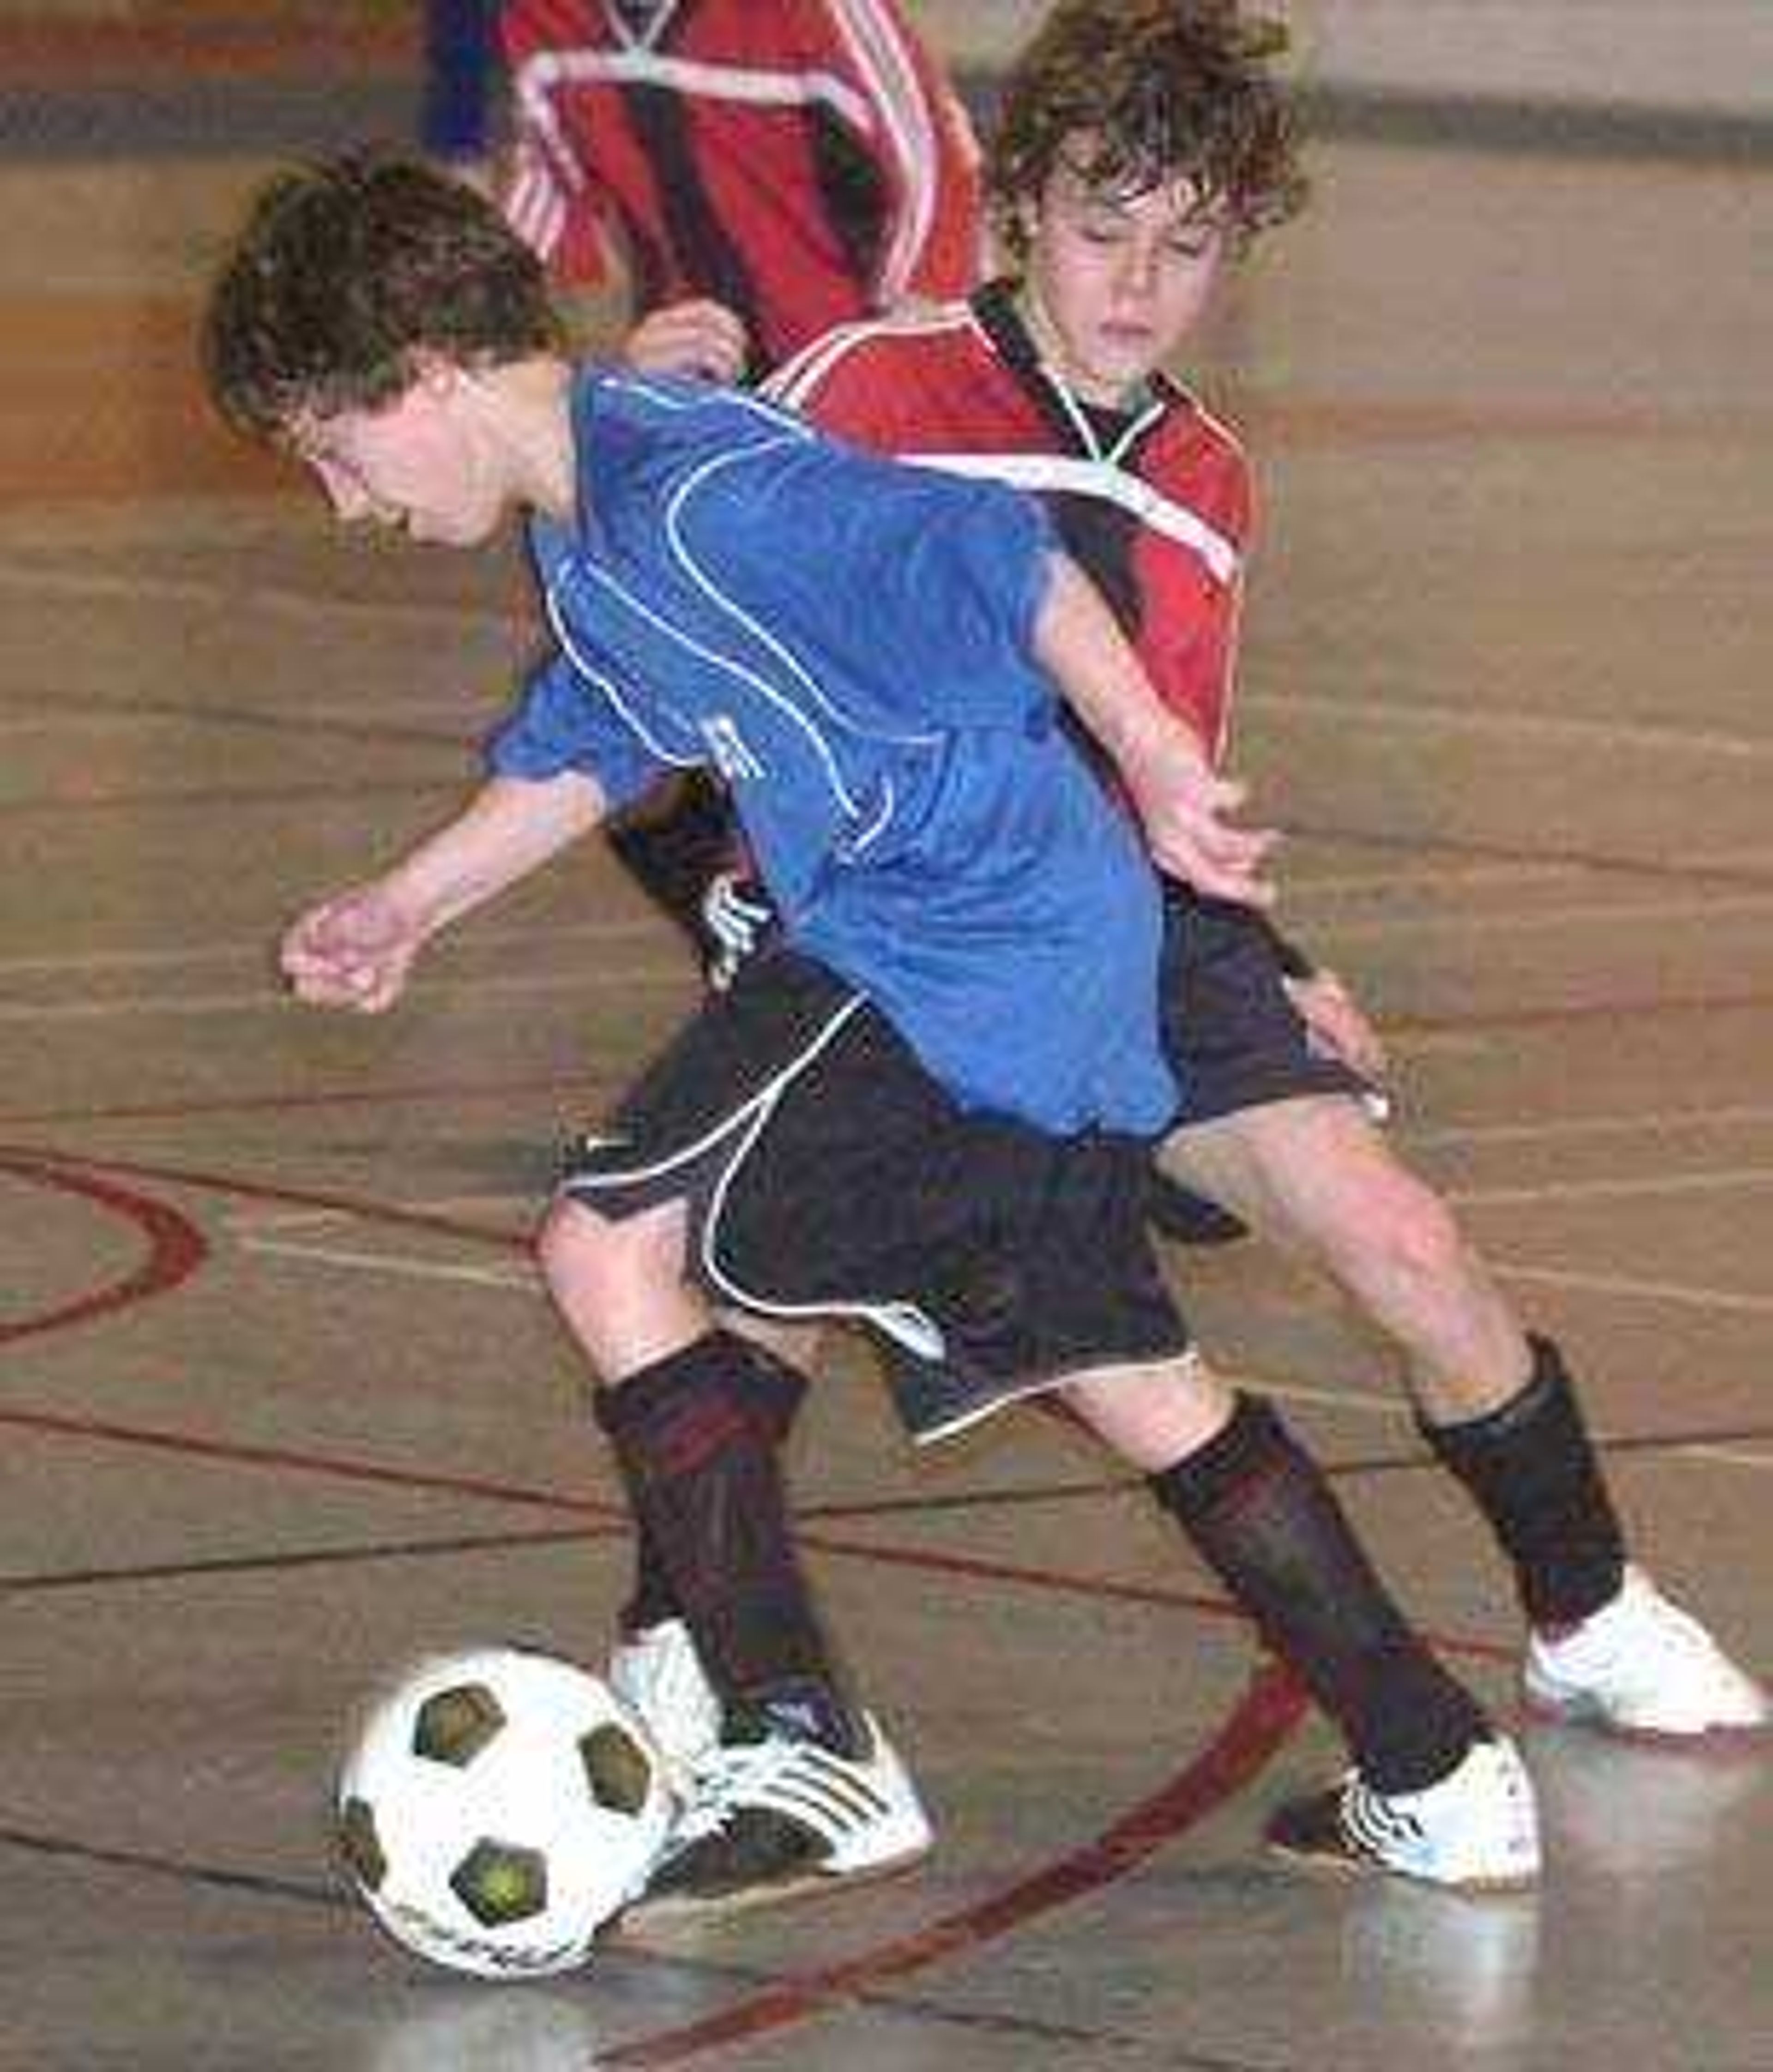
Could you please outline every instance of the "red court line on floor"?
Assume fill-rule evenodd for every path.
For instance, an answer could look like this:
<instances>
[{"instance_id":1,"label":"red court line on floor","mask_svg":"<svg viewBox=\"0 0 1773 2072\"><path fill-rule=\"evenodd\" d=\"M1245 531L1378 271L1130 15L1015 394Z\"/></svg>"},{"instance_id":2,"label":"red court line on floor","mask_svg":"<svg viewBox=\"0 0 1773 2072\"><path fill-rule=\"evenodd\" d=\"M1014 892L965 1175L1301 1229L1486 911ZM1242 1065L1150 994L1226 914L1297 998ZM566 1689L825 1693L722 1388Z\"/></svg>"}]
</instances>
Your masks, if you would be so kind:
<instances>
[{"instance_id":1,"label":"red court line on floor","mask_svg":"<svg viewBox=\"0 0 1773 2072\"><path fill-rule=\"evenodd\" d=\"M121 1174L130 1179L192 1188L200 1191L295 1208L331 1211L399 1227L434 1232L507 1250L528 1250L529 1236L477 1222L327 1190L294 1188L200 1169L105 1156L0 1145L0 1167L27 1166L47 1174Z\"/></svg>"},{"instance_id":2,"label":"red court line on floor","mask_svg":"<svg viewBox=\"0 0 1773 2072\"><path fill-rule=\"evenodd\" d=\"M0 1112L0 1124L12 1128L138 1120L178 1120L211 1114L249 1114L462 1100L500 1100L522 1095L612 1090L617 1081L612 1074L582 1071L489 1080L436 1081L393 1087L317 1088L297 1093L224 1096L172 1103L136 1103L109 1106Z\"/></svg>"},{"instance_id":3,"label":"red court line on floor","mask_svg":"<svg viewBox=\"0 0 1773 2072\"><path fill-rule=\"evenodd\" d=\"M672 2066L841 2008L882 1985L951 1958L965 1957L1049 1912L1103 1889L1206 1819L1257 1775L1298 1725L1310 1702L1290 1675L1271 1663L1258 1670L1232 1712L1211 1741L1176 1777L1117 1819L1090 1843L1025 1877L1000 1893L845 1963L787 1980L699 2022L597 2054L599 2068Z\"/></svg>"},{"instance_id":4,"label":"red court line on floor","mask_svg":"<svg viewBox=\"0 0 1773 2072\"><path fill-rule=\"evenodd\" d=\"M27 1156L0 1153L0 1169L26 1181L87 1199L134 1223L147 1239L147 1257L136 1269L114 1282L93 1289L51 1310L22 1319L0 1322L0 1345L87 1322L176 1288L194 1274L208 1255L207 1242L192 1222L171 1207L88 1172L77 1172Z\"/></svg>"},{"instance_id":5,"label":"red court line on floor","mask_svg":"<svg viewBox=\"0 0 1773 2072\"><path fill-rule=\"evenodd\" d=\"M421 1491L436 1491L601 1519L626 1519L619 1507L540 1487L473 1476L388 1466L372 1461L212 1439L199 1433L43 1411L0 1408L0 1427L56 1437L171 1453L253 1470L264 1470Z\"/></svg>"}]
</instances>

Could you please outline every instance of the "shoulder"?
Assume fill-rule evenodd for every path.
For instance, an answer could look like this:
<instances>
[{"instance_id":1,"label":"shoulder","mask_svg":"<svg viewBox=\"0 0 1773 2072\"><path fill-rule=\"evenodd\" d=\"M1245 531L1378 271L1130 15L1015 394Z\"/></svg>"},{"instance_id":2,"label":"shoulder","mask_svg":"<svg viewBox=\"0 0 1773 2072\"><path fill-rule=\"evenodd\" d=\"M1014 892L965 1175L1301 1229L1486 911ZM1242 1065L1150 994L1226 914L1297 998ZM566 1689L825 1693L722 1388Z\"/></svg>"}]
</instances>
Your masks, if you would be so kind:
<instances>
[{"instance_id":1,"label":"shoulder","mask_svg":"<svg viewBox=\"0 0 1773 2072\"><path fill-rule=\"evenodd\" d=\"M879 389L951 364L976 349L979 338L971 310L965 300L944 303L909 305L896 311L838 327L812 342L771 376L764 393L790 409L810 409L833 398Z\"/></svg>"},{"instance_id":2,"label":"shoulder","mask_svg":"<svg viewBox=\"0 0 1773 2072\"><path fill-rule=\"evenodd\" d=\"M599 10L586 9L575 11L569 22L562 20L562 11L554 0L508 0L499 10L499 33L508 61L514 64L542 54L586 53L605 47L609 41L607 30L599 19Z\"/></svg>"},{"instance_id":3,"label":"shoulder","mask_svg":"<svg viewBox=\"0 0 1773 2072\"><path fill-rule=\"evenodd\" d=\"M812 434L799 418L753 394L673 376L640 374L623 367L589 368L580 376L574 407L575 443L604 480L627 474L657 483L666 475L726 455L808 442Z\"/></svg>"},{"instance_id":4,"label":"shoulder","mask_svg":"<svg viewBox=\"0 0 1773 2072\"><path fill-rule=\"evenodd\" d=\"M1252 495L1250 460L1241 434L1191 392L1171 380L1163 384L1167 406L1158 424L1141 445L1137 462L1138 473L1156 490L1222 506L1229 514L1245 512Z\"/></svg>"}]
</instances>

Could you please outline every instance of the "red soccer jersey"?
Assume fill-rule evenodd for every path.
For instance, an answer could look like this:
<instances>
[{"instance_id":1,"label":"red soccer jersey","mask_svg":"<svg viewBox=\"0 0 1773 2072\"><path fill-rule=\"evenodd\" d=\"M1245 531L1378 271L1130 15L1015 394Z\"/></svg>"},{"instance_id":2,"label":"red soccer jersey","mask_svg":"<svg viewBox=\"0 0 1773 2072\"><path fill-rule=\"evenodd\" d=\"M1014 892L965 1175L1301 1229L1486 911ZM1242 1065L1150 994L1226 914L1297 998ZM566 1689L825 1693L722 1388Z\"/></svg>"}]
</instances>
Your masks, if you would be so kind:
<instances>
[{"instance_id":1,"label":"red soccer jersey","mask_svg":"<svg viewBox=\"0 0 1773 2072\"><path fill-rule=\"evenodd\" d=\"M1044 372L1006 286L997 282L942 310L852 325L814 344L772 380L770 392L828 431L904 458L1006 480L1039 494L1052 510L1063 542L1103 592L1166 703L1190 717L1216 760L1227 744L1244 565L1252 524L1248 462L1236 436L1173 381L1157 379L1146 407L1123 417L1090 411Z\"/></svg>"},{"instance_id":2,"label":"red soccer jersey","mask_svg":"<svg viewBox=\"0 0 1773 2072\"><path fill-rule=\"evenodd\" d=\"M981 236L976 142L961 105L891 0L506 0L501 26L514 92L515 155L504 207L513 224L563 281L593 283L606 277L612 231L626 255L640 310L691 295L713 296L745 318L763 364L775 364L825 330L912 296L940 299L965 293L977 278Z\"/></svg>"}]
</instances>

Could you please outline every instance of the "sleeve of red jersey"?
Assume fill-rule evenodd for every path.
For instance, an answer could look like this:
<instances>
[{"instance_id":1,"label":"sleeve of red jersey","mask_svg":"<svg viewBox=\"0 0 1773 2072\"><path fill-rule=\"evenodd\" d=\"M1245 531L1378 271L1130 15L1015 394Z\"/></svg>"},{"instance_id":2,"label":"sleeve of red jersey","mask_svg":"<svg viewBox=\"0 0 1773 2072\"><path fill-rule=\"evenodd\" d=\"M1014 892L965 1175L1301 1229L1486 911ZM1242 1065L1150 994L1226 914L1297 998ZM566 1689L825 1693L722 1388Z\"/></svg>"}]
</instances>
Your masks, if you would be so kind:
<instances>
[{"instance_id":1,"label":"sleeve of red jersey","mask_svg":"<svg viewBox=\"0 0 1773 2072\"><path fill-rule=\"evenodd\" d=\"M558 0L512 0L500 10L500 30L510 88L512 139L500 200L505 218L542 261L556 282L573 286L601 286L611 278L615 261L604 189L577 127L569 91L550 75L549 59L585 40L589 32L577 9Z\"/></svg>"},{"instance_id":2,"label":"sleeve of red jersey","mask_svg":"<svg viewBox=\"0 0 1773 2072\"><path fill-rule=\"evenodd\" d=\"M982 248L978 147L966 111L937 60L912 30L895 0L823 0L830 62L868 105L873 133L863 140L882 170L891 197L891 210L873 288L875 305L884 309L910 295L945 300L965 293L977 279Z\"/></svg>"}]
</instances>

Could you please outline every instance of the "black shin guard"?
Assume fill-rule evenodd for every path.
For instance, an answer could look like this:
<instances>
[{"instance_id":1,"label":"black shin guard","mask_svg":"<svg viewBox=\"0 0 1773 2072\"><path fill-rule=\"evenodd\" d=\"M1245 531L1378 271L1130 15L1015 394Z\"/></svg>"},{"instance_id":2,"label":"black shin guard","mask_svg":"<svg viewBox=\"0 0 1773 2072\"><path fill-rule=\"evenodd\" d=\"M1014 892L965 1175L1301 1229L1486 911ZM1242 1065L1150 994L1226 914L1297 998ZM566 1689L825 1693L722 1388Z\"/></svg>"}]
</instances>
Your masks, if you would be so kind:
<instances>
[{"instance_id":1,"label":"black shin guard","mask_svg":"<svg viewBox=\"0 0 1773 2072\"><path fill-rule=\"evenodd\" d=\"M597 1416L615 1449L640 1533L653 1557L673 1610L686 1620L710 1679L725 1701L755 1700L784 1687L837 1688L812 1597L796 1555L776 1452L804 1384L784 1366L754 1353L741 1339L717 1330L597 1397Z\"/></svg>"},{"instance_id":2,"label":"black shin guard","mask_svg":"<svg viewBox=\"0 0 1773 2072\"><path fill-rule=\"evenodd\" d=\"M1561 1354L1550 1339L1532 1335L1532 1371L1520 1393L1491 1413L1453 1425L1423 1425L1424 1436L1438 1458L1467 1489L1514 1567L1520 1601L1532 1624L1545 1630L1578 1622L1612 1600L1620 1587L1625 1561L1623 1536Z\"/></svg>"},{"instance_id":3,"label":"black shin guard","mask_svg":"<svg viewBox=\"0 0 1773 2072\"><path fill-rule=\"evenodd\" d=\"M1365 1782L1381 1793L1420 1790L1449 1773L1490 1728L1482 1710L1409 1628L1363 1552L1319 1469L1293 1441L1272 1408L1260 1399L1240 1394L1232 1419L1217 1436L1179 1464L1150 1478L1150 1486L1273 1649L1294 1671L1342 1730Z\"/></svg>"},{"instance_id":4,"label":"black shin guard","mask_svg":"<svg viewBox=\"0 0 1773 2072\"><path fill-rule=\"evenodd\" d=\"M645 1519L636 1516L636 1570L631 1593L620 1615L621 1630L631 1636L683 1614L666 1564L657 1545L655 1533ZM746 1342L752 1370L749 1380L750 1398L778 1446L785 1444L807 1389L806 1380L796 1370L755 1342Z\"/></svg>"}]
</instances>

